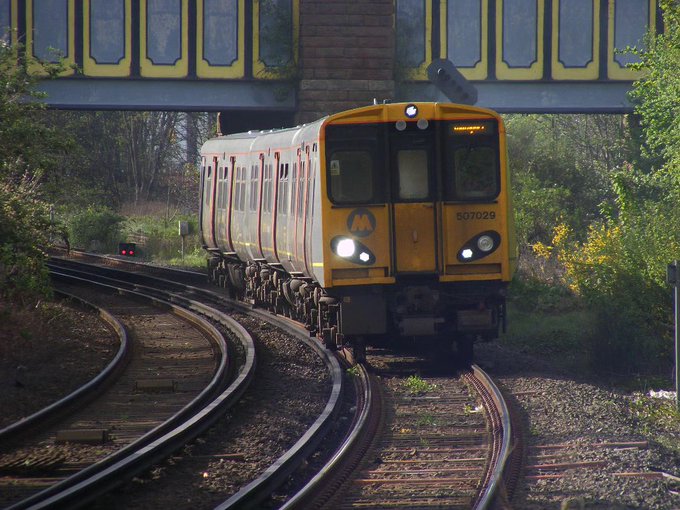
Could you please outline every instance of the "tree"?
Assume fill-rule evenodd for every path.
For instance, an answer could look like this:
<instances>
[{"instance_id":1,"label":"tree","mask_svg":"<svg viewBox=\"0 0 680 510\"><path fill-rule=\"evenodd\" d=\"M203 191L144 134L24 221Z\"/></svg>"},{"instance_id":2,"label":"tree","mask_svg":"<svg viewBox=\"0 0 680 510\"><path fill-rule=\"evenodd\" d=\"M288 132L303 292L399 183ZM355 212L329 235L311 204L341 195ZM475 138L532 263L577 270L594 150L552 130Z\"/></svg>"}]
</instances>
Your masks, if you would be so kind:
<instances>
[{"instance_id":1,"label":"tree","mask_svg":"<svg viewBox=\"0 0 680 510\"><path fill-rule=\"evenodd\" d=\"M647 148L651 156L660 158L667 170L673 173L680 173L680 3L676 0L660 0L664 18L665 32L654 36L650 35L647 39L647 50L635 50L641 61L634 67L645 71L646 75L635 83L631 96L636 103L636 111L641 117Z\"/></svg>"},{"instance_id":2,"label":"tree","mask_svg":"<svg viewBox=\"0 0 680 510\"><path fill-rule=\"evenodd\" d=\"M593 345L602 347L598 361L606 362L614 369L638 368L642 360L658 365L660 361L670 362L672 321L670 291L665 281L666 265L680 256L680 148L680 3L676 0L661 0L666 33L647 37L647 49L635 49L641 60L635 67L646 72L644 77L635 83L632 95L636 112L640 117L644 139L643 152L647 162L624 165L612 174L612 190L614 197L612 212L590 226L585 242L572 242L562 235L553 250L564 264L568 283L590 303L598 318L599 329L593 337Z\"/></svg>"},{"instance_id":3,"label":"tree","mask_svg":"<svg viewBox=\"0 0 680 510\"><path fill-rule=\"evenodd\" d=\"M40 119L44 106L37 100L41 97L34 90L36 79L28 70L37 64L25 56L20 46L0 45L0 300L17 301L27 303L49 293L49 282L44 263L45 256L41 249L55 230L49 219L49 205L42 199L41 182L45 170L50 168L58 154L67 151L72 142L64 134L45 125ZM57 73L60 66L42 66L49 73Z\"/></svg>"},{"instance_id":4,"label":"tree","mask_svg":"<svg viewBox=\"0 0 680 510\"><path fill-rule=\"evenodd\" d=\"M632 155L629 131L625 117L612 115L511 115L506 118L508 137L508 149L511 168L518 235L518 239L523 245L549 241L555 224L566 223L574 232L585 232L589 224L602 216L603 205L612 203L611 177Z\"/></svg>"}]
</instances>

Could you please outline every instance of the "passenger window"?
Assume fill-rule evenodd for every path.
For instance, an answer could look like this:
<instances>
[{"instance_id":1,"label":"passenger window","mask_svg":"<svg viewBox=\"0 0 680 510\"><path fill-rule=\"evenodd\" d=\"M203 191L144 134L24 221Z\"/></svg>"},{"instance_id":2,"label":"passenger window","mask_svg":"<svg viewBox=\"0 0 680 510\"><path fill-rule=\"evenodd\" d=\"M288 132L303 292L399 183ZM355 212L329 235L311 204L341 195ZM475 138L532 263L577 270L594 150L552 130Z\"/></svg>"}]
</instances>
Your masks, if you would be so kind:
<instances>
[{"instance_id":1,"label":"passenger window","mask_svg":"<svg viewBox=\"0 0 680 510\"><path fill-rule=\"evenodd\" d=\"M278 200L278 204L277 209L279 214L285 214L289 211L287 210L288 198L288 173L289 167L288 163L284 164L280 164L279 169L279 181Z\"/></svg>"},{"instance_id":2,"label":"passenger window","mask_svg":"<svg viewBox=\"0 0 680 510\"><path fill-rule=\"evenodd\" d=\"M256 211L257 209L258 194L259 176L259 168L256 164L251 166L250 181L250 188L249 207L250 211Z\"/></svg>"},{"instance_id":3,"label":"passenger window","mask_svg":"<svg viewBox=\"0 0 680 510\"><path fill-rule=\"evenodd\" d=\"M336 203L366 202L371 200L374 194L373 189L373 177L374 165L372 156L368 151L354 150L332 152L327 169L330 180L331 199Z\"/></svg>"},{"instance_id":4,"label":"passenger window","mask_svg":"<svg viewBox=\"0 0 680 510\"><path fill-rule=\"evenodd\" d=\"M240 205L241 191L240 187L241 167L236 167L234 182L234 204L233 208L237 211L241 210Z\"/></svg>"},{"instance_id":5,"label":"passenger window","mask_svg":"<svg viewBox=\"0 0 680 510\"><path fill-rule=\"evenodd\" d=\"M428 157L426 150L400 150L397 154L398 175L399 185L399 198L405 200L426 199L429 195Z\"/></svg>"}]
</instances>

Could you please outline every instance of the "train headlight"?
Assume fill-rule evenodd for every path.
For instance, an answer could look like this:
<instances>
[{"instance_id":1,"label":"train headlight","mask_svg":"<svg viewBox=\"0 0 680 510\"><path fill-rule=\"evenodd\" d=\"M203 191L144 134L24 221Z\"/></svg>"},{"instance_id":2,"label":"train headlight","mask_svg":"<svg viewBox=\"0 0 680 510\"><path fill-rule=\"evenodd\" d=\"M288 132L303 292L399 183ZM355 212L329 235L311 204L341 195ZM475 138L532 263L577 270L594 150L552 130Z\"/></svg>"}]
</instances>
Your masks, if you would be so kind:
<instances>
[{"instance_id":1,"label":"train headlight","mask_svg":"<svg viewBox=\"0 0 680 510\"><path fill-rule=\"evenodd\" d=\"M465 263L472 262L487 256L497 250L501 241L500 233L493 231L486 231L477 235L465 242L458 252L457 257L458 261Z\"/></svg>"},{"instance_id":2,"label":"train headlight","mask_svg":"<svg viewBox=\"0 0 680 510\"><path fill-rule=\"evenodd\" d=\"M349 262L366 266L374 264L376 260L375 256L369 248L359 241L345 236L336 236L331 241L331 249L333 253Z\"/></svg>"},{"instance_id":3,"label":"train headlight","mask_svg":"<svg viewBox=\"0 0 680 510\"><path fill-rule=\"evenodd\" d=\"M355 243L352 239L346 238L342 238L337 244L335 248L336 253L341 257L346 258L352 257L356 251L356 247Z\"/></svg>"},{"instance_id":4,"label":"train headlight","mask_svg":"<svg viewBox=\"0 0 680 510\"><path fill-rule=\"evenodd\" d=\"M481 235L477 240L477 246L481 251L487 253L494 249L495 244L492 238L488 235Z\"/></svg>"}]
</instances>

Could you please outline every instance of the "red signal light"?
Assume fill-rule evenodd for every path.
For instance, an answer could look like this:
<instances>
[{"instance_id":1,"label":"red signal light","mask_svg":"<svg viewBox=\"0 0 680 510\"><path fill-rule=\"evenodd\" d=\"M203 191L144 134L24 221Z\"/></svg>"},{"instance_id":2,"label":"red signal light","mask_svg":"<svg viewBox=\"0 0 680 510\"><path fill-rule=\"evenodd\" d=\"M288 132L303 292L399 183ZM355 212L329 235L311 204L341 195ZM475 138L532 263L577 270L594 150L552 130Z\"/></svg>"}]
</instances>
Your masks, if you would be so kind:
<instances>
[{"instance_id":1,"label":"red signal light","mask_svg":"<svg viewBox=\"0 0 680 510\"><path fill-rule=\"evenodd\" d=\"M118 246L118 254L124 256L135 256L136 247L135 243L119 243Z\"/></svg>"}]
</instances>

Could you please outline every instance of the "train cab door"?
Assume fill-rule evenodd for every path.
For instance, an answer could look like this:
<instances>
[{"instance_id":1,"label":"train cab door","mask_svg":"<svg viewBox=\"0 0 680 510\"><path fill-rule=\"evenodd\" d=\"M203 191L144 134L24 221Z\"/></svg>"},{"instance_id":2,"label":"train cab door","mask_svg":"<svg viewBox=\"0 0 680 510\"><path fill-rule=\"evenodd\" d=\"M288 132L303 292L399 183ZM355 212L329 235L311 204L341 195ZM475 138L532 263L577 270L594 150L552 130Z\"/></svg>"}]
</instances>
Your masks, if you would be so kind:
<instances>
[{"instance_id":1,"label":"train cab door","mask_svg":"<svg viewBox=\"0 0 680 510\"><path fill-rule=\"evenodd\" d=\"M433 127L427 126L423 129L414 124L401 131L395 130L390 136L390 161L392 188L393 224L393 233L395 257L395 273L434 273L437 269L437 256L436 233L437 223L435 199L436 195L433 154L435 154L435 141L431 131Z\"/></svg>"}]
</instances>

